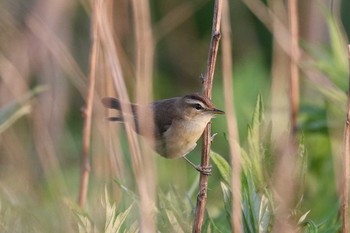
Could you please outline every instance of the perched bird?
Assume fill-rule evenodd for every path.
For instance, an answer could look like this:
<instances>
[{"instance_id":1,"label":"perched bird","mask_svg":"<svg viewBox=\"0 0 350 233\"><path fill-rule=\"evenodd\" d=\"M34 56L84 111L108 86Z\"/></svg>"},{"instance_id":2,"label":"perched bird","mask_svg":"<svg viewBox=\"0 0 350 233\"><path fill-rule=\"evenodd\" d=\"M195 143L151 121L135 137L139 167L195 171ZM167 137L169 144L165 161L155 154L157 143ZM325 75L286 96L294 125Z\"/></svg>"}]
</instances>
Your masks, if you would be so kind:
<instances>
[{"instance_id":1,"label":"perched bird","mask_svg":"<svg viewBox=\"0 0 350 233\"><path fill-rule=\"evenodd\" d=\"M210 99L202 95L196 93L183 96L160 100L153 102L146 106L142 106L134 104L130 104L132 113L132 117L134 120L134 129L138 134L143 135L140 130L139 115L138 113L142 107L148 107L152 109L154 121L154 129L155 151L163 157L172 159L182 157L199 171L205 173L210 173L190 162L185 156L195 148L200 137L209 121L218 114L224 114L224 112L216 108L215 107ZM118 99L110 97L106 97L101 100L105 107L118 110L121 110L121 104ZM112 121L124 121L122 116L117 117L109 117L108 119Z\"/></svg>"}]
</instances>

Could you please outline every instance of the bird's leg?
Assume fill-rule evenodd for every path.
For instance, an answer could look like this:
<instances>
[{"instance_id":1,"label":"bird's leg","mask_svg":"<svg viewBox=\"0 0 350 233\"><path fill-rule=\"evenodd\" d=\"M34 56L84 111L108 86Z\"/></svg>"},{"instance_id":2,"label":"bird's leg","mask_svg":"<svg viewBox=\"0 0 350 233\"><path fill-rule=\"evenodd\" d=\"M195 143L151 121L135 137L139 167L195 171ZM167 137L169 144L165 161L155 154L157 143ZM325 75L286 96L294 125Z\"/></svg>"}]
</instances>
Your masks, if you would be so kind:
<instances>
[{"instance_id":1,"label":"bird's leg","mask_svg":"<svg viewBox=\"0 0 350 233\"><path fill-rule=\"evenodd\" d=\"M189 159L184 156L183 158L193 167L198 171L203 174L206 175L211 175L211 171L212 167L211 165L205 167L198 165L196 165L189 160Z\"/></svg>"}]
</instances>

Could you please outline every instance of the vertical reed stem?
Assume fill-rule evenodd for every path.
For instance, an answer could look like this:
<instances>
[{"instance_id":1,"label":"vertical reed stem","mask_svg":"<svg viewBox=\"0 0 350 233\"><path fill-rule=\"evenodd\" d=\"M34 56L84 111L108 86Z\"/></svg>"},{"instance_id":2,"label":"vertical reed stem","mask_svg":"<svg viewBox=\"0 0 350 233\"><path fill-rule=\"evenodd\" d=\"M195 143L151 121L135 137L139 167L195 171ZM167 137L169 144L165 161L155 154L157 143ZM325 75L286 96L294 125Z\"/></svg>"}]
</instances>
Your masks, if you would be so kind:
<instances>
[{"instance_id":1,"label":"vertical reed stem","mask_svg":"<svg viewBox=\"0 0 350 233\"><path fill-rule=\"evenodd\" d=\"M350 171L349 167L350 157L350 45L348 45L348 50L349 72L349 79L348 96L347 117L345 126L344 139L343 163L343 183L342 192L343 190L342 199L342 203L340 213L341 211L342 223L342 233L348 233L348 212L349 190L349 183Z\"/></svg>"},{"instance_id":2,"label":"vertical reed stem","mask_svg":"<svg viewBox=\"0 0 350 233\"><path fill-rule=\"evenodd\" d=\"M203 80L203 93L206 97L211 98L212 92L212 86L214 75L215 65L218 51L220 36L221 38L220 28L222 1L220 0L215 0L213 22L211 40L208 57L207 70L206 74ZM208 175L202 174L202 172L200 176L199 193L197 197L197 202L195 211L194 222L192 231L195 233L201 232L202 227L203 223L206 203L207 199L207 195ZM201 163L201 167L209 167L210 158L209 153L210 153L211 137L211 128L209 123L206 128L203 134L203 143Z\"/></svg>"},{"instance_id":3,"label":"vertical reed stem","mask_svg":"<svg viewBox=\"0 0 350 233\"><path fill-rule=\"evenodd\" d=\"M234 108L233 83L232 55L231 40L231 29L229 8L229 4L228 0L223 0L222 25L222 57L223 79L223 85L225 101L225 108L228 130L228 140L230 148L231 165L232 169L231 180L232 201L231 212L231 231L237 233L243 232L242 225L241 192L241 157L239 143L239 136L237 126L237 122Z\"/></svg>"},{"instance_id":4,"label":"vertical reed stem","mask_svg":"<svg viewBox=\"0 0 350 233\"><path fill-rule=\"evenodd\" d=\"M92 42L93 44L90 57L90 67L89 84L87 96L86 101L86 106L83 113L84 118L83 135L82 157L81 168L81 175L78 202L81 208L85 205L86 201L88 186L90 170L91 170L90 164L89 153L90 149L91 127L92 114L94 93L95 81L96 60L97 48L96 37L97 37L96 14L96 4L93 5L92 26Z\"/></svg>"},{"instance_id":5,"label":"vertical reed stem","mask_svg":"<svg viewBox=\"0 0 350 233\"><path fill-rule=\"evenodd\" d=\"M136 99L138 104L145 105L152 101L153 56L154 52L153 35L151 24L151 19L149 1L145 0L141 1L137 0L132 0L132 4L134 23L134 28L136 40L135 42L136 60ZM141 232L156 232L156 215L155 211L156 185L156 170L155 157L149 147L140 142L142 155L141 158L142 164L138 171L134 171L140 199L140 228ZM153 112L149 107L138 111L140 131L142 135L148 135L145 137L153 139L151 143L153 148L154 142L154 135Z\"/></svg>"},{"instance_id":6,"label":"vertical reed stem","mask_svg":"<svg viewBox=\"0 0 350 233\"><path fill-rule=\"evenodd\" d=\"M290 90L289 94L290 110L290 121L291 133L284 138L282 134L278 139L279 143L277 151L278 155L273 182L274 204L279 207L275 209L275 222L272 228L272 232L283 232L287 233L292 232L296 232L297 224L293 218L290 218L290 211L295 205L295 198L298 188L298 180L295 172L297 168L298 156L298 145L296 136L297 130L297 117L299 106L299 51L298 38L299 40L298 28L297 0L288 0L289 31L290 29L288 44L289 47L287 53L289 56L289 72Z\"/></svg>"},{"instance_id":7,"label":"vertical reed stem","mask_svg":"<svg viewBox=\"0 0 350 233\"><path fill-rule=\"evenodd\" d=\"M297 0L289 0L288 3L289 17L289 22L291 37L290 54L291 58L290 65L290 91L291 121L291 127L292 133L294 137L296 136L297 126L297 117L299 106L299 71L298 66L300 53L299 48L298 42L299 38L298 19Z\"/></svg>"}]
</instances>

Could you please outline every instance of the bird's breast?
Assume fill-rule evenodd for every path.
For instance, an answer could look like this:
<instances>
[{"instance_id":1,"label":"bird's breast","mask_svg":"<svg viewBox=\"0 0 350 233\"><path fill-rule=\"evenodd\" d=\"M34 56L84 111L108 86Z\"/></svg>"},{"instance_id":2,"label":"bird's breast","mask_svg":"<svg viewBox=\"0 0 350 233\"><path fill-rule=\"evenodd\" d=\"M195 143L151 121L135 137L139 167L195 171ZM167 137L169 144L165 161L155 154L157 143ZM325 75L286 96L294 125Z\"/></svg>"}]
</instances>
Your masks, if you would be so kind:
<instances>
[{"instance_id":1,"label":"bird's breast","mask_svg":"<svg viewBox=\"0 0 350 233\"><path fill-rule=\"evenodd\" d=\"M198 122L179 120L174 120L168 130L164 134L162 138L161 142L158 143L157 148L157 152L163 156L167 158L179 158L184 156L195 148L196 143L202 134L206 126L210 119L206 121L196 121Z\"/></svg>"}]
</instances>

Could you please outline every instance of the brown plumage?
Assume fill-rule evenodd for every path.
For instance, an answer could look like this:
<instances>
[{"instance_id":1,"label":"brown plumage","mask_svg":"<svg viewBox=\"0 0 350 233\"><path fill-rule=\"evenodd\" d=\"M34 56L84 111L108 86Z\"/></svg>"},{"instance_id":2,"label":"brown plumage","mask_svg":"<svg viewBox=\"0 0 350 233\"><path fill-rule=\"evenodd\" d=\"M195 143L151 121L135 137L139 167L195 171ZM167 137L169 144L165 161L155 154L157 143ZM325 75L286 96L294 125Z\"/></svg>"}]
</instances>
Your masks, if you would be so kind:
<instances>
[{"instance_id":1,"label":"brown plumage","mask_svg":"<svg viewBox=\"0 0 350 233\"><path fill-rule=\"evenodd\" d=\"M154 131L156 146L155 150L161 155L167 158L176 158L183 157L195 148L197 140L199 139L209 121L217 114L223 114L224 112L215 108L210 99L198 94L191 94L181 97L177 97L155 101L147 106L151 107L154 114ZM118 99L107 97L102 99L102 103L108 108L121 110L121 105ZM139 121L137 112L140 106L134 104L130 104L135 124L135 131L140 134L138 121ZM110 117L109 119L113 121L124 121L120 115L119 117Z\"/></svg>"}]
</instances>

